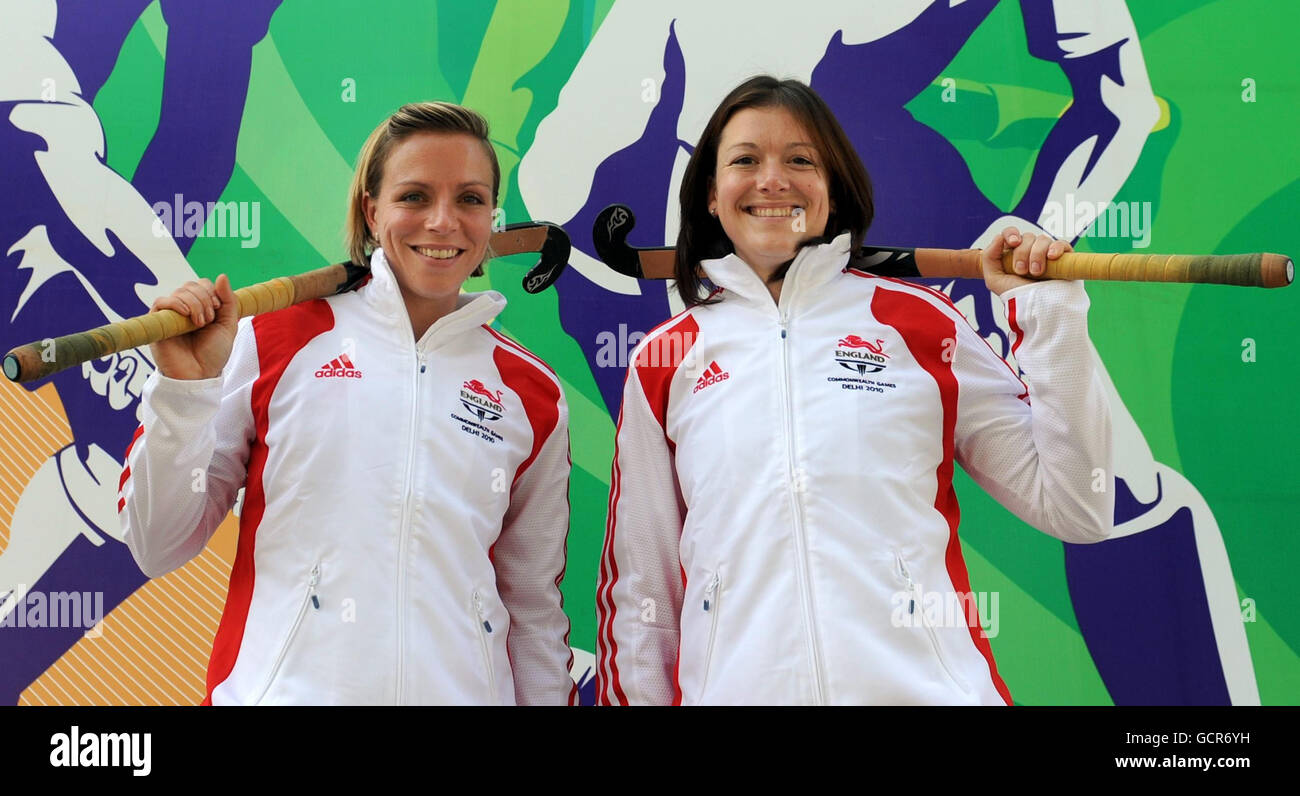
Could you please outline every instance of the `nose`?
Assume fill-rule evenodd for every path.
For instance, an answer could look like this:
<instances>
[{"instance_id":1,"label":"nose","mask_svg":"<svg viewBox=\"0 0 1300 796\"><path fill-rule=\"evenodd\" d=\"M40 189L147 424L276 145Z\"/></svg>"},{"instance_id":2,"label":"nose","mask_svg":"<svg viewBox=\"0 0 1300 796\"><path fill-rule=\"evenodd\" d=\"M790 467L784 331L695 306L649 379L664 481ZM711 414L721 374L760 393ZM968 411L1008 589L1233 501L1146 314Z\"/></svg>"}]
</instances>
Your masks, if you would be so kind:
<instances>
[{"instance_id":1,"label":"nose","mask_svg":"<svg viewBox=\"0 0 1300 796\"><path fill-rule=\"evenodd\" d=\"M779 159L767 159L761 165L756 176L758 190L764 193L775 193L787 190L789 185L784 165Z\"/></svg>"},{"instance_id":2,"label":"nose","mask_svg":"<svg viewBox=\"0 0 1300 796\"><path fill-rule=\"evenodd\" d=\"M447 234L457 230L457 220L452 200L439 199L430 203L424 218L424 226L428 231L440 234Z\"/></svg>"}]
</instances>

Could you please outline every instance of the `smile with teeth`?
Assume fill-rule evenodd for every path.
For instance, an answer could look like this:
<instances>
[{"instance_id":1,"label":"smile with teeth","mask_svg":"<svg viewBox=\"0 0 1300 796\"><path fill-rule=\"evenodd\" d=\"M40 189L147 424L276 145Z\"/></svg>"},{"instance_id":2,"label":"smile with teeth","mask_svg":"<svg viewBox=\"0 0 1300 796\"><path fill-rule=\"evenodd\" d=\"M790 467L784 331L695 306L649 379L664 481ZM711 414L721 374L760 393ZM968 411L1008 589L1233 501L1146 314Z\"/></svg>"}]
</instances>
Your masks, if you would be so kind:
<instances>
[{"instance_id":1,"label":"smile with teeth","mask_svg":"<svg viewBox=\"0 0 1300 796\"><path fill-rule=\"evenodd\" d=\"M413 249L424 256L436 259L451 259L460 253L461 249L455 248L431 248L418 246L414 246Z\"/></svg>"},{"instance_id":2,"label":"smile with teeth","mask_svg":"<svg viewBox=\"0 0 1300 796\"><path fill-rule=\"evenodd\" d=\"M778 207L763 207L753 206L747 209L751 215L762 217L788 217L793 215L802 209L794 206Z\"/></svg>"}]
</instances>

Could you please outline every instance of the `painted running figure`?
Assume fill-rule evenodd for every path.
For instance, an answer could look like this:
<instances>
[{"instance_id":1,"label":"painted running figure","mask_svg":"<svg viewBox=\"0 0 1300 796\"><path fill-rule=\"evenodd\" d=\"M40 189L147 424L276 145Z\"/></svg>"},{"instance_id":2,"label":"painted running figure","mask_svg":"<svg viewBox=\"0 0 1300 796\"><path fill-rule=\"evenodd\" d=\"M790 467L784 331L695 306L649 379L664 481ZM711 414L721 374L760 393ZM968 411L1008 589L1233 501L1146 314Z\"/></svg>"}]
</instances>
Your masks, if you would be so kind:
<instances>
[{"instance_id":1,"label":"painted running figure","mask_svg":"<svg viewBox=\"0 0 1300 796\"><path fill-rule=\"evenodd\" d=\"M165 288L195 278L185 256L195 238L165 231L151 205L182 195L200 209L220 198L230 179L255 43L263 39L281 0L255 0L232 7L181 0L160 0L159 9L168 29L159 122L129 182L107 165L105 132L92 105L118 59L123 42L151 0L116 0L95 4L63 0L0 0L4 47L0 49L0 172L25 190L7 192L0 203L0 349L57 335L71 328L90 328L145 312ZM8 662L0 671L0 701L9 704L84 635L83 627L25 627L17 618L29 593L90 592L100 594L107 613L147 581L123 544L114 508L122 455L136 427L141 390L155 367L146 351L132 349L26 385L31 390L53 383L72 441L45 461L21 488L0 555L0 644ZM21 396L23 415L43 417L39 401Z\"/></svg>"}]
</instances>

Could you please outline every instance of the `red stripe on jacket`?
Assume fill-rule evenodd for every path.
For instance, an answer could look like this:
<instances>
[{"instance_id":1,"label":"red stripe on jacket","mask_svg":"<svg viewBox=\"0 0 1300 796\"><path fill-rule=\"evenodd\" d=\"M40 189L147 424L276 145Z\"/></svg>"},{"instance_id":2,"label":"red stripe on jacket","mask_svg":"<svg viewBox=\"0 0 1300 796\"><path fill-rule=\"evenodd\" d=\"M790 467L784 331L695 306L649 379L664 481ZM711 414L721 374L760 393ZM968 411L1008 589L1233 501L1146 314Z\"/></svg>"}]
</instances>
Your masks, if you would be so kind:
<instances>
[{"instance_id":1,"label":"red stripe on jacket","mask_svg":"<svg viewBox=\"0 0 1300 796\"><path fill-rule=\"evenodd\" d=\"M890 289L877 289L872 296L871 310L875 317L898 331L915 360L935 381L939 390L942 408L942 457L936 472L937 486L935 507L944 517L949 527L949 538L946 550L945 563L955 591L971 609L967 614L967 627L975 646L986 660L993 684L1007 704L1013 704L1009 690L998 673L988 640L983 634L958 536L960 512L953 482L956 419L959 387L952 365L953 356L944 357L945 341L956 340L956 321L918 295Z\"/></svg>"},{"instance_id":2,"label":"red stripe on jacket","mask_svg":"<svg viewBox=\"0 0 1300 796\"><path fill-rule=\"evenodd\" d=\"M127 481L129 480L131 472L129 464L125 464L119 480L119 498L117 508L119 515L125 506L125 500L121 498L121 493ZM135 443L144 434L144 427L141 423L137 428L124 453L123 458L123 462L129 462L129 457Z\"/></svg>"},{"instance_id":3,"label":"red stripe on jacket","mask_svg":"<svg viewBox=\"0 0 1300 796\"><path fill-rule=\"evenodd\" d=\"M951 301L947 294L924 285L894 278L865 273L855 270L849 269L845 272L860 278L881 280L924 291L943 301L946 305L966 318L964 313ZM1008 320L1015 337L1010 350L1013 355L1020 344L1023 334L1016 321L1016 300L1013 296L1008 302ZM1024 392L1017 397L1029 404L1028 388L1024 383L1016 369L1011 366L1002 355L995 351L985 338L981 337L989 349L1000 360L1025 388Z\"/></svg>"},{"instance_id":4,"label":"red stripe on jacket","mask_svg":"<svg viewBox=\"0 0 1300 796\"><path fill-rule=\"evenodd\" d=\"M558 426L561 389L538 365L541 361L530 355L526 358L519 351L528 352L520 346L513 345L493 349L493 360L505 387L519 396L532 430L532 449L517 470L512 482L512 489L536 459L544 445ZM554 582L558 590L564 576L565 568L563 565ZM569 703L574 705L577 693L575 684L570 690ZM515 657L511 651L509 634L507 630L507 652L513 664ZM489 552L491 558L495 543ZM572 654L568 665L572 667ZM565 547L567 563L567 538ZM567 646L568 633L564 639Z\"/></svg>"},{"instance_id":5,"label":"red stripe on jacket","mask_svg":"<svg viewBox=\"0 0 1300 796\"><path fill-rule=\"evenodd\" d=\"M1015 338L1011 348L1011 352L1014 356L1023 341L1024 334L1017 321L1017 304L1016 300L1013 296L1008 302L1007 314L1009 326L1013 333Z\"/></svg>"},{"instance_id":6,"label":"red stripe on jacket","mask_svg":"<svg viewBox=\"0 0 1300 796\"><path fill-rule=\"evenodd\" d=\"M124 455L124 459L128 457L135 443L144 433L144 427L142 423L137 428L133 435L133 436L127 447Z\"/></svg>"},{"instance_id":7,"label":"red stripe on jacket","mask_svg":"<svg viewBox=\"0 0 1300 796\"><path fill-rule=\"evenodd\" d=\"M279 381L290 362L309 341L335 326L332 310L323 298L254 317L252 324L257 346L260 373L251 390L251 405L256 435L251 447L235 558L232 568L226 601L214 642L207 674L207 690L203 705L211 705L214 689L225 680L233 669L241 646L255 579L254 553L256 533L265 511L266 497L262 478L268 454L266 445L269 405Z\"/></svg>"},{"instance_id":8,"label":"red stripe on jacket","mask_svg":"<svg viewBox=\"0 0 1300 796\"><path fill-rule=\"evenodd\" d=\"M493 329L485 324L481 326L497 340L504 345L516 352L522 355L524 359L532 363L539 368L554 375L556 375L553 369L548 366L545 362L523 346L509 337Z\"/></svg>"},{"instance_id":9,"label":"red stripe on jacket","mask_svg":"<svg viewBox=\"0 0 1300 796\"><path fill-rule=\"evenodd\" d=\"M1007 312L1008 324L1014 335L1014 341L1011 346L1011 355L1015 355L1024 338L1024 334L1017 320L1017 299L1013 297L1008 301ZM1018 374L1012 369L1013 374L1025 389L1018 397L1029 404L1029 392L1028 388Z\"/></svg>"},{"instance_id":10,"label":"red stripe on jacket","mask_svg":"<svg viewBox=\"0 0 1300 796\"><path fill-rule=\"evenodd\" d=\"M848 273L862 278L883 280L910 288L923 291L939 299L952 309L961 312L946 293L926 285L897 278L866 273L855 270L849 270Z\"/></svg>"},{"instance_id":11,"label":"red stripe on jacket","mask_svg":"<svg viewBox=\"0 0 1300 796\"><path fill-rule=\"evenodd\" d=\"M652 332L647 343L641 348L631 366L635 368L651 410L663 431L671 449L675 449L675 443L667 436L666 417L671 381L698 339L699 327L692 314L685 314L661 332Z\"/></svg>"},{"instance_id":12,"label":"red stripe on jacket","mask_svg":"<svg viewBox=\"0 0 1300 796\"><path fill-rule=\"evenodd\" d=\"M621 480L619 469L618 436L622 426L623 411L620 407L616 429L614 454L612 464L610 497L607 509L607 530L600 563L597 602L598 633L596 679L596 700L598 705L627 705L628 701L618 677L616 662L617 646L613 632L613 622L616 610L612 598L612 589L618 578L618 569L613 553L614 525L614 510L620 494Z\"/></svg>"},{"instance_id":13,"label":"red stripe on jacket","mask_svg":"<svg viewBox=\"0 0 1300 796\"><path fill-rule=\"evenodd\" d=\"M543 445L557 426L559 415L560 389L553 381L541 372L532 361L508 349L497 347L493 353L493 360L505 386L518 395L522 402L533 433L533 444L530 453L518 469L512 481L512 487L531 465L539 454Z\"/></svg>"},{"instance_id":14,"label":"red stripe on jacket","mask_svg":"<svg viewBox=\"0 0 1300 796\"><path fill-rule=\"evenodd\" d=\"M629 374L634 368L647 400L649 409L662 429L670 452L675 450L675 443L667 436L666 417L671 381L698 338L699 326L688 310L652 330L629 368ZM611 479L611 490L607 518L607 529L600 570L601 585L597 594L598 628L597 694L599 704L629 704L620 681L617 662L618 647L614 635L615 605L611 595L619 577L613 551L618 501L621 494L618 439L623 417L622 408L619 414ZM680 682L674 682L674 705L681 702Z\"/></svg>"}]
</instances>

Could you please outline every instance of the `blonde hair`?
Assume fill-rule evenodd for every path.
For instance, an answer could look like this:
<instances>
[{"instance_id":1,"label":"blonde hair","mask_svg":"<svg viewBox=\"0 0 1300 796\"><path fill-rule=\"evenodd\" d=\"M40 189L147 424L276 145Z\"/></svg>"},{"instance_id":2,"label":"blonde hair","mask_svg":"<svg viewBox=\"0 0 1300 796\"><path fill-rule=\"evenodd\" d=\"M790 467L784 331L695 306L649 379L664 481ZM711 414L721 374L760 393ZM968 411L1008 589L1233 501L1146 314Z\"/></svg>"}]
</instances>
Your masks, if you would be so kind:
<instances>
[{"instance_id":1,"label":"blonde hair","mask_svg":"<svg viewBox=\"0 0 1300 796\"><path fill-rule=\"evenodd\" d=\"M499 162L489 139L489 126L485 118L474 110L448 102L435 101L405 104L373 130L360 151L350 190L349 205L345 231L345 241L351 261L362 266L368 264L370 254L378 245L367 223L363 200L366 195L377 196L383 179L386 162L395 145L415 134L425 132L468 134L480 140L491 164L493 174L492 195L493 209L497 204L500 180ZM473 271L473 276L482 276L482 264ZM489 245L485 260L494 256Z\"/></svg>"}]
</instances>

